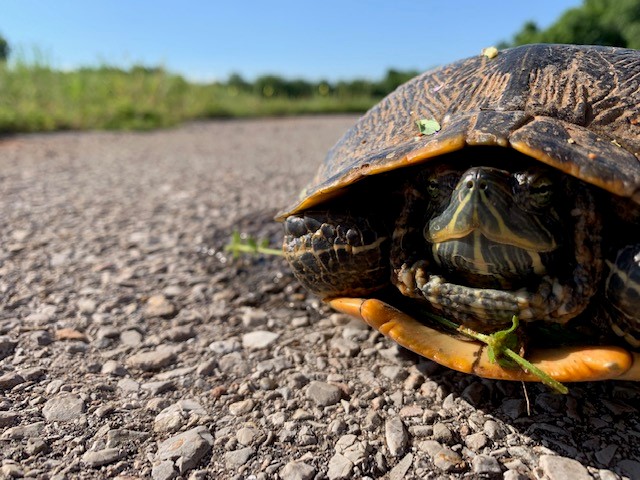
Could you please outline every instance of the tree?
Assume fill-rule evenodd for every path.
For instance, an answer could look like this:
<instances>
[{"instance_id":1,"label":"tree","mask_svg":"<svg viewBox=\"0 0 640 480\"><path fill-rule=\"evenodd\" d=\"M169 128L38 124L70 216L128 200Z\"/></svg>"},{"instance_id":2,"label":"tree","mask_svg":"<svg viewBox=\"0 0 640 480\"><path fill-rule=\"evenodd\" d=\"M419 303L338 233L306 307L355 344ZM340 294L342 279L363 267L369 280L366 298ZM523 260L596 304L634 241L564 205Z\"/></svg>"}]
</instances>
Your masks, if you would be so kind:
<instances>
[{"instance_id":1,"label":"tree","mask_svg":"<svg viewBox=\"0 0 640 480\"><path fill-rule=\"evenodd\" d=\"M501 46L513 46L531 43L568 43L590 45L606 45L640 49L640 0L585 0L581 6L567 10L560 18L547 29L542 30L533 22L527 22L519 32L515 34L511 42L502 43Z\"/></svg>"},{"instance_id":2,"label":"tree","mask_svg":"<svg viewBox=\"0 0 640 480\"><path fill-rule=\"evenodd\" d=\"M5 61L9 58L10 48L8 43L2 35L0 35L0 61Z\"/></svg>"}]
</instances>

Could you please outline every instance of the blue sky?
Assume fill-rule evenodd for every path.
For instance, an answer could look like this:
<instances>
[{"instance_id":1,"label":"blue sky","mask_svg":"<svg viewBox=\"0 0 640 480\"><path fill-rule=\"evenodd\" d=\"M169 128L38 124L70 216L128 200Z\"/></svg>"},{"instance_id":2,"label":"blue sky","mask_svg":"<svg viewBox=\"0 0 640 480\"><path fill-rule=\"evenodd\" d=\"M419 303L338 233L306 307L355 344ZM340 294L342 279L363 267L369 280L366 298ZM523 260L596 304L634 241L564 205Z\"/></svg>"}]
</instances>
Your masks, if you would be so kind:
<instances>
[{"instance_id":1,"label":"blue sky","mask_svg":"<svg viewBox=\"0 0 640 480\"><path fill-rule=\"evenodd\" d=\"M410 0L328 0L311 2L303 0L261 1L249 0L211 1L121 0L104 1L82 0L4 0L0 9L0 33L28 59L36 49L54 66L68 68L106 63L126 67L138 62L152 67L158 64L197 80L224 79L234 71L249 79L265 73L275 73L289 78L302 77L312 80L327 79L380 78L388 68L421 70L478 53L482 48L510 38L528 19L547 27L565 10L579 5L581 0Z\"/></svg>"}]
</instances>

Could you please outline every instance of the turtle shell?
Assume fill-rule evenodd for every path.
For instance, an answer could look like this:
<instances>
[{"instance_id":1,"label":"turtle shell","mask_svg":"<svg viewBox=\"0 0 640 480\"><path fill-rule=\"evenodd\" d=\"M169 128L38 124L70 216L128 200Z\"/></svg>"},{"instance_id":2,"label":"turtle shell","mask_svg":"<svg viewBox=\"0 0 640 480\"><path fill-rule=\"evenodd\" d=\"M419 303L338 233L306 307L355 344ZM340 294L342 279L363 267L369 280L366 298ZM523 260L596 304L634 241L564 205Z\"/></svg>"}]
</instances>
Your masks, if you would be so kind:
<instances>
[{"instance_id":1,"label":"turtle shell","mask_svg":"<svg viewBox=\"0 0 640 480\"><path fill-rule=\"evenodd\" d=\"M538 44L503 50L493 58L481 55L431 70L404 84L365 114L332 148L314 178L293 206L279 215L281 219L319 204L336 196L364 177L427 161L431 158L469 146L495 146L510 147L535 159L614 194L640 204L640 51L610 47ZM416 122L423 119L437 121L442 128L432 135L420 135Z\"/></svg>"}]
</instances>

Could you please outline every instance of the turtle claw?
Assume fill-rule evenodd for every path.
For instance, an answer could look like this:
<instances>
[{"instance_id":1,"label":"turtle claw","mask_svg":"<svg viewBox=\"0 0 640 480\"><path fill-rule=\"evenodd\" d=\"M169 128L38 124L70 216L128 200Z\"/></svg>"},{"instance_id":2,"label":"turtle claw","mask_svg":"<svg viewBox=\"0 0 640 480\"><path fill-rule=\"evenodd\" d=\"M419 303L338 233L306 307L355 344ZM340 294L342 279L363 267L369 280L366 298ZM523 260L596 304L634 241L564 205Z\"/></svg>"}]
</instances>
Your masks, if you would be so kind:
<instances>
[{"instance_id":1,"label":"turtle claw","mask_svg":"<svg viewBox=\"0 0 640 480\"><path fill-rule=\"evenodd\" d=\"M434 329L380 300L342 297L329 300L330 306L339 311L360 318L374 328L404 347L451 369L492 379L526 381L541 381L538 377L519 368L504 368L498 364L490 361L486 346L479 342L463 340L445 332ZM554 379L560 382L572 382L606 380L610 379L640 381L640 354L614 346L566 346L553 348L533 348L527 355L527 359Z\"/></svg>"}]
</instances>

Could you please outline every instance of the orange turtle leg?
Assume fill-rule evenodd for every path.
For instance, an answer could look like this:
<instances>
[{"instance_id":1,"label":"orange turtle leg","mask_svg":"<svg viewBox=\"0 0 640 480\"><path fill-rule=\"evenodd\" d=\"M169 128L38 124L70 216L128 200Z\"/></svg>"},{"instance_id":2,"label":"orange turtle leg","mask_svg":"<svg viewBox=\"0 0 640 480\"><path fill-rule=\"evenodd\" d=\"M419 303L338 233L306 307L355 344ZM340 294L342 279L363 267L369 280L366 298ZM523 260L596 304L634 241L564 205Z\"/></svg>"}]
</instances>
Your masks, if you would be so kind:
<instances>
[{"instance_id":1,"label":"orange turtle leg","mask_svg":"<svg viewBox=\"0 0 640 480\"><path fill-rule=\"evenodd\" d=\"M408 315L382 301L375 299L349 298L336 298L328 301L332 308L361 319L374 328L404 347L416 353L454 370L494 379L526 381L539 381L538 377L518 368L506 369L489 360L484 344L473 341L466 341L425 325ZM619 379L640 381L640 355L615 346L594 346L577 347L573 346L549 349L535 348L526 355L528 360L558 381L567 382Z\"/></svg>"}]
</instances>

